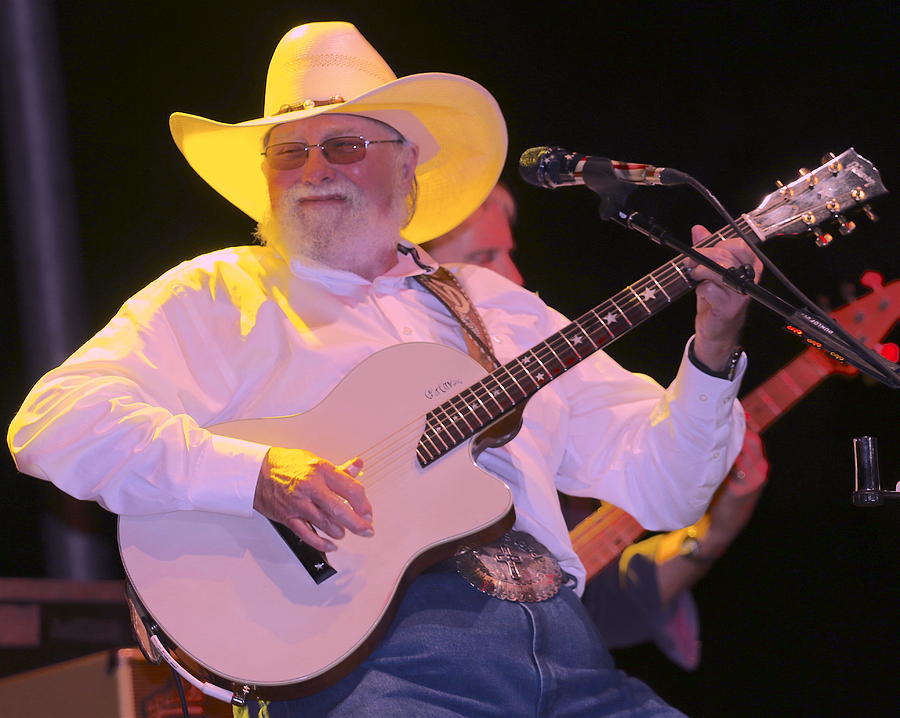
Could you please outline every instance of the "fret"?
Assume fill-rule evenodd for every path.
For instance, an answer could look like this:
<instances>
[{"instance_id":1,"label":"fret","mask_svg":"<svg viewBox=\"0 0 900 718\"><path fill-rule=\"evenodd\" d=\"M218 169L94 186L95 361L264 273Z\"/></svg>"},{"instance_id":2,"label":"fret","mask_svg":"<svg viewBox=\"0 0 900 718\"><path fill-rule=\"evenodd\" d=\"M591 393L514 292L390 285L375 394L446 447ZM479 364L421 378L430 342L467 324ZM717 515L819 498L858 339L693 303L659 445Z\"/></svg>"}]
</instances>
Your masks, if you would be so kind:
<instances>
[{"instance_id":1,"label":"fret","mask_svg":"<svg viewBox=\"0 0 900 718\"><path fill-rule=\"evenodd\" d=\"M486 392L487 396L489 396L497 406L501 414L506 410L501 403L497 399L494 392L488 389L486 382L491 378L490 376L483 380L473 387L473 391L480 387L482 389Z\"/></svg>"},{"instance_id":2,"label":"fret","mask_svg":"<svg viewBox=\"0 0 900 718\"><path fill-rule=\"evenodd\" d=\"M475 430L467 420L465 415L456 404L460 395L457 395L457 397L453 397L449 402L455 411L455 416L464 422L470 433L474 433ZM450 417L451 420L457 428L456 420L451 414ZM468 410L468 407L463 401L463 407Z\"/></svg>"},{"instance_id":3,"label":"fret","mask_svg":"<svg viewBox=\"0 0 900 718\"><path fill-rule=\"evenodd\" d=\"M581 325L577 319L573 324L579 328L587 339L591 342L594 351L598 350L601 347L594 340L591 335L591 332Z\"/></svg>"},{"instance_id":4,"label":"fret","mask_svg":"<svg viewBox=\"0 0 900 718\"><path fill-rule=\"evenodd\" d=\"M531 356L523 355L515 359L527 377L531 380L534 385L534 391L540 386L536 380L532 376L529 368L525 365L531 362Z\"/></svg>"},{"instance_id":5,"label":"fret","mask_svg":"<svg viewBox=\"0 0 900 718\"><path fill-rule=\"evenodd\" d=\"M623 316L621 310L612 298L609 302L619 311L615 312L610 310L603 316L603 320L605 321L607 325L613 325L618 321L620 316ZM630 325L631 323L626 316L624 317L625 321Z\"/></svg>"},{"instance_id":6,"label":"fret","mask_svg":"<svg viewBox=\"0 0 900 718\"><path fill-rule=\"evenodd\" d=\"M424 437L430 445L429 453L439 454L443 451L447 451L447 444L441 440L433 423L433 416L424 434ZM436 443L435 438L445 445L443 449Z\"/></svg>"},{"instance_id":7,"label":"fret","mask_svg":"<svg viewBox=\"0 0 900 718\"><path fill-rule=\"evenodd\" d=\"M438 425L445 436L452 441L448 445L443 439L440 432L436 431L435 434L436 438L441 441L441 443L445 445L445 450L448 450L452 448L456 445L453 440L453 436L438 416L437 411L433 411L432 414L434 420ZM452 428L456 428L447 415L445 407L446 403L436 408L445 414L445 417ZM461 435L460 439L466 438Z\"/></svg>"},{"instance_id":8,"label":"fret","mask_svg":"<svg viewBox=\"0 0 900 718\"><path fill-rule=\"evenodd\" d=\"M576 359L572 364L579 362L583 357L575 346L579 343L583 340L583 334L577 334L570 340L565 333L572 325L569 326L560 331L559 334L567 343L575 355Z\"/></svg>"},{"instance_id":9,"label":"fret","mask_svg":"<svg viewBox=\"0 0 900 718\"><path fill-rule=\"evenodd\" d=\"M627 288L635 297L648 315L651 314L651 310L650 310L645 302L638 293L634 289L633 285L629 285Z\"/></svg>"},{"instance_id":10,"label":"fret","mask_svg":"<svg viewBox=\"0 0 900 718\"><path fill-rule=\"evenodd\" d=\"M597 311L599 307L594 309L589 313L592 313L603 328L608 334L611 339L615 339L616 335L610 330L607 324Z\"/></svg>"},{"instance_id":11,"label":"fret","mask_svg":"<svg viewBox=\"0 0 900 718\"><path fill-rule=\"evenodd\" d=\"M671 298L661 283L657 279L654 272L654 274L649 275L650 277L659 288L665 298L667 302L671 302Z\"/></svg>"},{"instance_id":12,"label":"fret","mask_svg":"<svg viewBox=\"0 0 900 718\"><path fill-rule=\"evenodd\" d=\"M552 375L543 362L540 357L537 353L533 351L532 353L534 357L543 370L549 375L553 376ZM536 379L535 382L538 387L542 386Z\"/></svg>"},{"instance_id":13,"label":"fret","mask_svg":"<svg viewBox=\"0 0 900 718\"><path fill-rule=\"evenodd\" d=\"M488 422L491 418L491 413L484 404L481 399L473 389L469 389L468 392L472 394L475 399L481 406L486 415L486 419Z\"/></svg>"},{"instance_id":14,"label":"fret","mask_svg":"<svg viewBox=\"0 0 900 718\"><path fill-rule=\"evenodd\" d=\"M516 402L508 392L503 384L492 373L485 381L489 379L493 380L494 384L498 386L506 396L509 400L511 402L511 406L515 406ZM505 407L504 411L506 410L512 407Z\"/></svg>"},{"instance_id":15,"label":"fret","mask_svg":"<svg viewBox=\"0 0 900 718\"><path fill-rule=\"evenodd\" d=\"M564 364L548 341L543 342L543 346L550 351L557 362L560 366L560 370L557 372L550 372L552 378L554 378L560 374L566 369Z\"/></svg>"},{"instance_id":16,"label":"fret","mask_svg":"<svg viewBox=\"0 0 900 718\"><path fill-rule=\"evenodd\" d=\"M628 323L629 327L634 326L630 320L627 315L623 312L620 306L616 302L612 297L609 301L615 307L618 312L618 315L614 317L610 323L615 322L618 318L620 316ZM610 314L606 315L608 317L613 314L610 311Z\"/></svg>"},{"instance_id":17,"label":"fret","mask_svg":"<svg viewBox=\"0 0 900 718\"><path fill-rule=\"evenodd\" d=\"M504 370L510 378L515 386L521 393L523 398L530 396L521 386L516 378L511 372L508 367L508 365L505 365L501 367L496 371Z\"/></svg>"},{"instance_id":18,"label":"fret","mask_svg":"<svg viewBox=\"0 0 900 718\"><path fill-rule=\"evenodd\" d=\"M774 414L780 413L780 406L769 394L765 389L760 388L758 391L758 396L761 402Z\"/></svg>"},{"instance_id":19,"label":"fret","mask_svg":"<svg viewBox=\"0 0 900 718\"><path fill-rule=\"evenodd\" d=\"M670 264L681 276L686 284L689 286L693 284L693 280L683 271L680 261L673 260Z\"/></svg>"},{"instance_id":20,"label":"fret","mask_svg":"<svg viewBox=\"0 0 900 718\"><path fill-rule=\"evenodd\" d=\"M778 372L776 376L795 397L799 397L803 395L804 391L793 379L788 371Z\"/></svg>"},{"instance_id":21,"label":"fret","mask_svg":"<svg viewBox=\"0 0 900 718\"><path fill-rule=\"evenodd\" d=\"M420 465L425 465L429 463L433 460L433 456L429 454L428 456L424 456L424 448L420 442L416 450L416 455Z\"/></svg>"}]
</instances>

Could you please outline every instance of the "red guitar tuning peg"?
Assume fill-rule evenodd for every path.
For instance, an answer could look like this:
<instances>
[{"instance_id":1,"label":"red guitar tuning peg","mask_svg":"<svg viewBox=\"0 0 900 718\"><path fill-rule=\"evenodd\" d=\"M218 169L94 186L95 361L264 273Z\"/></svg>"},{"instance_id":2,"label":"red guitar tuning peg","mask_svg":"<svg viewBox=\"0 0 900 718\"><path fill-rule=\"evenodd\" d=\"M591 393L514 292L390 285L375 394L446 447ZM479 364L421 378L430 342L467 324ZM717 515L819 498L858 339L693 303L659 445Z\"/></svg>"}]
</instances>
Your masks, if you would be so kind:
<instances>
[{"instance_id":1,"label":"red guitar tuning peg","mask_svg":"<svg viewBox=\"0 0 900 718\"><path fill-rule=\"evenodd\" d=\"M874 292L879 292L883 291L883 287L884 279L883 275L876 271L870 270L863 273L860 279L861 284L869 288Z\"/></svg>"},{"instance_id":2,"label":"red guitar tuning peg","mask_svg":"<svg viewBox=\"0 0 900 718\"><path fill-rule=\"evenodd\" d=\"M809 229L814 234L816 246L823 247L828 245L833 241L833 237L830 233L824 232L817 226L810 226Z\"/></svg>"},{"instance_id":3,"label":"red guitar tuning peg","mask_svg":"<svg viewBox=\"0 0 900 718\"><path fill-rule=\"evenodd\" d=\"M900 347L895 343L888 343L884 344L880 344L876 345L877 350L881 356L890 361L896 363L900 362Z\"/></svg>"}]
</instances>

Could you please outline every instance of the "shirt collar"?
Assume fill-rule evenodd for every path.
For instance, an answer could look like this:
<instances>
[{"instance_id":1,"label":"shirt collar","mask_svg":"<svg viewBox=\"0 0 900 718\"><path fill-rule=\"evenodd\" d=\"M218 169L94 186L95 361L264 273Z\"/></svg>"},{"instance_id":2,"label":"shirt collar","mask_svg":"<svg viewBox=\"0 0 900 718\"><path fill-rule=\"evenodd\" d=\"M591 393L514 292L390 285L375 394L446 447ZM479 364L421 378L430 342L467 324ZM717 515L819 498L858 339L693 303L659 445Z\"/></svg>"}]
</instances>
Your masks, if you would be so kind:
<instances>
[{"instance_id":1,"label":"shirt collar","mask_svg":"<svg viewBox=\"0 0 900 718\"><path fill-rule=\"evenodd\" d=\"M426 273L431 273L437 269L438 263L419 247L403 239L398 245L397 262L392 268L372 282L352 272L294 258L289 261L291 272L300 279L320 283L337 295L357 295L371 288L388 289L398 287L406 283L407 278ZM400 251L399 246L412 248L411 252ZM429 268L424 269L414 260L417 254L419 262Z\"/></svg>"}]
</instances>

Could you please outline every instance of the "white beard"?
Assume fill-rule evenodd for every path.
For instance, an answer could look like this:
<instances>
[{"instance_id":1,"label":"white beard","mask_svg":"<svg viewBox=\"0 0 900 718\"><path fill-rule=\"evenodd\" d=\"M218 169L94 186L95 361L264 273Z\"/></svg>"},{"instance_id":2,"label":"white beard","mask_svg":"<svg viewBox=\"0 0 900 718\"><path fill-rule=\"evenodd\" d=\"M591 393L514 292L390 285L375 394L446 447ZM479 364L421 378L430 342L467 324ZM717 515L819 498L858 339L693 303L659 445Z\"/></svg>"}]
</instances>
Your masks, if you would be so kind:
<instances>
[{"instance_id":1,"label":"white beard","mask_svg":"<svg viewBox=\"0 0 900 718\"><path fill-rule=\"evenodd\" d=\"M407 213L406 202L399 176L388 196L388 207L380 207L357 186L344 178L336 176L325 187L313 188L297 185L284 193L268 215L260 220L256 233L262 243L271 246L288 259L299 258L308 262L351 271L372 278L381 273L379 265L389 260L391 267L395 259L395 249ZM337 194L345 198L338 204L326 206L304 205L303 197Z\"/></svg>"}]
</instances>

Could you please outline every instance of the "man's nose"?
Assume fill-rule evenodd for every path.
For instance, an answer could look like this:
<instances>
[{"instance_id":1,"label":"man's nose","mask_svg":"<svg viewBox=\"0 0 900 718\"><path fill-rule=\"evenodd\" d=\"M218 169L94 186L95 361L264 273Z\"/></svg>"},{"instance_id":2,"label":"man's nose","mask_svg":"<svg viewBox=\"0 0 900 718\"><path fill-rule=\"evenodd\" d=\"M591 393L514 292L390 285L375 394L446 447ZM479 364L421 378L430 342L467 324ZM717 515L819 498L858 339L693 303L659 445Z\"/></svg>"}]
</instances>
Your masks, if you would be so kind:
<instances>
[{"instance_id":1,"label":"man's nose","mask_svg":"<svg viewBox=\"0 0 900 718\"><path fill-rule=\"evenodd\" d=\"M301 169L302 173L301 177L302 181L313 184L317 184L329 180L334 177L334 171L333 166L325 157L322 147L310 145L307 150L307 157L305 162Z\"/></svg>"}]
</instances>

